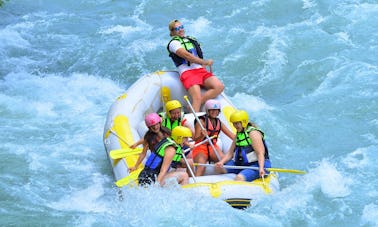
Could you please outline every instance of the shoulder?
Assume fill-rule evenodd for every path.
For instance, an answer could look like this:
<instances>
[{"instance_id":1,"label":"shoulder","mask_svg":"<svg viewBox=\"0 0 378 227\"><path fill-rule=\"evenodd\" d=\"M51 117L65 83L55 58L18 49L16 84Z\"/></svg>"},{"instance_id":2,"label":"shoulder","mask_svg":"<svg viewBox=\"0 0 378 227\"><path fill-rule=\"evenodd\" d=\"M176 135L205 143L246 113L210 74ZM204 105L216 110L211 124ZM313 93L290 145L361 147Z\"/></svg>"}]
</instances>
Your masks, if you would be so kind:
<instances>
[{"instance_id":1,"label":"shoulder","mask_svg":"<svg viewBox=\"0 0 378 227\"><path fill-rule=\"evenodd\" d=\"M171 40L168 46L168 47L170 51L175 53L178 49L182 48L181 45L181 43L177 40Z\"/></svg>"},{"instance_id":2,"label":"shoulder","mask_svg":"<svg viewBox=\"0 0 378 227\"><path fill-rule=\"evenodd\" d=\"M196 37L190 36L185 37L189 39L189 40L193 40L197 42L199 41L195 38Z\"/></svg>"},{"instance_id":3,"label":"shoulder","mask_svg":"<svg viewBox=\"0 0 378 227\"><path fill-rule=\"evenodd\" d=\"M176 153L176 149L174 145L170 145L166 147L165 150L165 154L168 155L172 155L172 156Z\"/></svg>"},{"instance_id":4,"label":"shoulder","mask_svg":"<svg viewBox=\"0 0 378 227\"><path fill-rule=\"evenodd\" d=\"M198 119L202 121L203 123L205 120L205 115L201 115L197 117L199 118ZM198 123L197 119L194 119L194 124Z\"/></svg>"},{"instance_id":5,"label":"shoulder","mask_svg":"<svg viewBox=\"0 0 378 227\"><path fill-rule=\"evenodd\" d=\"M250 137L253 139L262 139L263 137L263 135L261 131L255 128L253 129L249 132Z\"/></svg>"}]
</instances>

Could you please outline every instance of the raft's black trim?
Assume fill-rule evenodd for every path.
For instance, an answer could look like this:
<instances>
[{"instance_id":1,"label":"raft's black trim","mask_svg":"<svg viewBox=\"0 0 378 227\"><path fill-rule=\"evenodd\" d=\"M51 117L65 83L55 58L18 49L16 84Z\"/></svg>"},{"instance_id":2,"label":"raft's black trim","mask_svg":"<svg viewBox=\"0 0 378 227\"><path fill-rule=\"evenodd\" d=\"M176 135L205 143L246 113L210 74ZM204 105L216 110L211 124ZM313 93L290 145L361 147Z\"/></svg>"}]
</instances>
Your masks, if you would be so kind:
<instances>
[{"instance_id":1,"label":"raft's black trim","mask_svg":"<svg viewBox=\"0 0 378 227\"><path fill-rule=\"evenodd\" d=\"M226 199L225 202L226 202L231 206L234 208L239 209L245 209L249 207L250 207L251 203L251 199L239 198L228 198L230 199Z\"/></svg>"}]
</instances>

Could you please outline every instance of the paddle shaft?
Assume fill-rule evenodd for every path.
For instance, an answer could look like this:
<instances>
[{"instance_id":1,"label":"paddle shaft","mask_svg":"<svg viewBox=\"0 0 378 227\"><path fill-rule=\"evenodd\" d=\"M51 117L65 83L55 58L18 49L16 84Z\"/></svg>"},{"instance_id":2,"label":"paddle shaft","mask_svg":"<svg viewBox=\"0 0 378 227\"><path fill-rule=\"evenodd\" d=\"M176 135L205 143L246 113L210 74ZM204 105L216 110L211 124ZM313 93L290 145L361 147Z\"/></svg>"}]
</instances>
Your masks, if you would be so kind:
<instances>
[{"instance_id":1,"label":"paddle shaft","mask_svg":"<svg viewBox=\"0 0 378 227\"><path fill-rule=\"evenodd\" d=\"M186 158L185 153L188 151L190 151L190 148L186 148L188 149L183 150L183 154L182 155L185 162L189 171L193 178L193 180L196 184L196 178L193 171ZM194 147L196 147L209 141L205 140L203 141L201 141L201 142L194 145ZM210 137L213 138L217 136L215 136Z\"/></svg>"},{"instance_id":2,"label":"paddle shaft","mask_svg":"<svg viewBox=\"0 0 378 227\"><path fill-rule=\"evenodd\" d=\"M263 168L266 170L276 172L281 172L297 174L303 174L307 173L305 171L289 169L271 168ZM229 169L248 169L259 170L259 167L249 166L237 166L227 165L223 165L224 168ZM203 166L215 166L214 164L210 164L194 163L194 165Z\"/></svg>"},{"instance_id":3,"label":"paddle shaft","mask_svg":"<svg viewBox=\"0 0 378 227\"><path fill-rule=\"evenodd\" d=\"M184 98L187 102L193 113L196 119L202 130L206 130L205 129L202 124L196 113L191 104L187 96L184 96ZM219 155L217 150L215 148L214 143L213 145L212 141L208 135L207 133L206 136L206 137L209 142L209 143L211 146L219 161L220 159L221 161L220 155Z\"/></svg>"},{"instance_id":4,"label":"paddle shaft","mask_svg":"<svg viewBox=\"0 0 378 227\"><path fill-rule=\"evenodd\" d=\"M130 147L129 143L123 138L117 134L114 130L110 129L110 132L113 134L122 141L129 147Z\"/></svg>"}]
</instances>

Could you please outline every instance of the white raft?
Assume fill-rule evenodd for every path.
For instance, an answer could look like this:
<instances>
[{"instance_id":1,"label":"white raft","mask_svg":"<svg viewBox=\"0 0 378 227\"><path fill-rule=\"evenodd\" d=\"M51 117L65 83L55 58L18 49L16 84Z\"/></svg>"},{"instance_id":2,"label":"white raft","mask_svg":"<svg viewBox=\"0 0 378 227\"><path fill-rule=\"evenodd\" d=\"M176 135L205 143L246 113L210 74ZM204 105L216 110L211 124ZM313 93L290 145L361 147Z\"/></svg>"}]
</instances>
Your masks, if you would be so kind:
<instances>
[{"instance_id":1,"label":"white raft","mask_svg":"<svg viewBox=\"0 0 378 227\"><path fill-rule=\"evenodd\" d=\"M143 137L147 129L144 122L145 115L149 113L166 111L163 108L165 102L174 99L179 100L184 107L188 105L183 97L188 94L180 82L178 73L174 71L160 71L143 76L139 79L123 94L112 104L108 113L104 129L103 139L107 155L111 164L116 182L115 183L119 188L128 185L135 185L138 175L143 168L143 164L135 171L129 172L128 167L134 166L141 149L130 149L129 146ZM250 201L279 190L279 183L276 173L270 173L264 180L258 179L252 182L242 182L234 181L235 174L225 174L217 175L211 168L207 167L205 176L200 177L196 177L195 181L191 178L188 184L181 187L187 190L191 190L224 200L234 207L239 208L244 208L250 205ZM235 130L228 121L230 114L236 110L227 97L223 93L216 98L221 102L222 108L219 117L229 128L235 132ZM222 151L226 153L232 141L225 135L221 133L218 139L218 144ZM193 114L186 114L185 117L193 124L194 118ZM114 157L113 154L118 154L118 157Z\"/></svg>"}]
</instances>

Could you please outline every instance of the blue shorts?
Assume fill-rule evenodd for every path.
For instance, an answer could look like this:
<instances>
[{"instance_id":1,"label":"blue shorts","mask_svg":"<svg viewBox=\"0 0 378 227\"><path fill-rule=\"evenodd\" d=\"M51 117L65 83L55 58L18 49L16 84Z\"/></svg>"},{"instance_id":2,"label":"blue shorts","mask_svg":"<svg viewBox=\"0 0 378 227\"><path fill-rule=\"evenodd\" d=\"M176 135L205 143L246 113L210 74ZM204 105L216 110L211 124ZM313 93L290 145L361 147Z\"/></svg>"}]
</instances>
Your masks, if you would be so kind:
<instances>
[{"instance_id":1,"label":"blue shorts","mask_svg":"<svg viewBox=\"0 0 378 227\"><path fill-rule=\"evenodd\" d=\"M258 170L248 169L227 169L227 172L230 173L240 174L243 175L247 182L248 181L252 181L260 177L259 175L259 171ZM266 159L264 163L264 167L266 168L270 168L271 167L271 163L269 159ZM230 165L235 166L235 164L234 160L231 160L227 162L226 165ZM259 167L258 162L253 162L250 166L255 167ZM267 170L266 173L269 173Z\"/></svg>"}]
</instances>

